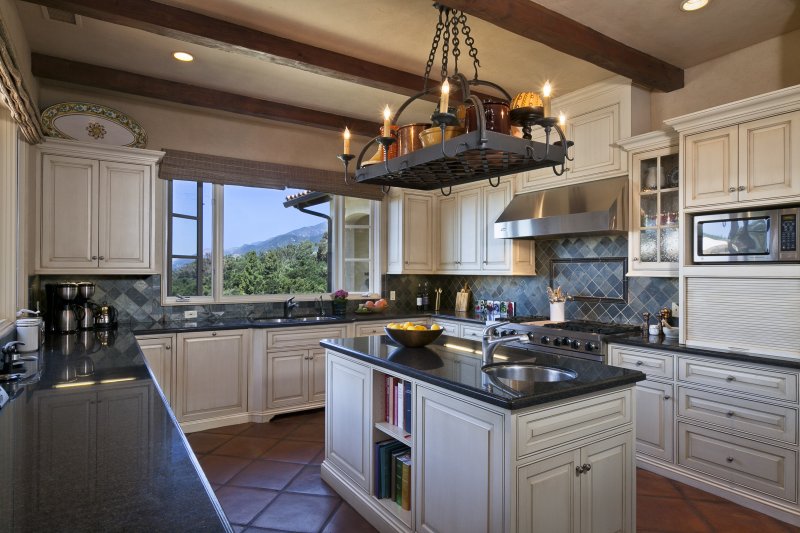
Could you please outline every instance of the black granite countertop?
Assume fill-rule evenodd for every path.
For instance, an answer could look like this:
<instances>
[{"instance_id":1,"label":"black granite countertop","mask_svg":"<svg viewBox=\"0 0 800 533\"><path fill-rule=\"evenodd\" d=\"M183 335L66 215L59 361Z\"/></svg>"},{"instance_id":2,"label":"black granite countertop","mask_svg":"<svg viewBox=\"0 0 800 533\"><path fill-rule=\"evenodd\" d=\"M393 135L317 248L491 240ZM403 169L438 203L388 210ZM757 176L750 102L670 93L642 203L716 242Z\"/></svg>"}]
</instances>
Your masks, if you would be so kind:
<instances>
[{"instance_id":1,"label":"black granite countertop","mask_svg":"<svg viewBox=\"0 0 800 533\"><path fill-rule=\"evenodd\" d=\"M748 353L689 346L679 343L678 338L669 338L662 336L633 336L629 337L616 337L609 343L658 349L691 355L707 356L731 360L771 365L789 368L800 369L800 358L789 356L785 357L762 355Z\"/></svg>"},{"instance_id":2,"label":"black granite countertop","mask_svg":"<svg viewBox=\"0 0 800 533\"><path fill-rule=\"evenodd\" d=\"M578 374L572 381L531 383L522 396L517 397L490 384L481 368L481 343L443 335L433 343L424 348L406 348L398 346L386 336L380 336L322 340L321 346L349 356L490 404L511 410L537 405L631 384L646 379L642 372L613 367L600 363L572 357L534 352L502 346L497 349L494 355L494 362L534 362L541 365L558 367L573 370Z\"/></svg>"},{"instance_id":3,"label":"black granite countertop","mask_svg":"<svg viewBox=\"0 0 800 533\"><path fill-rule=\"evenodd\" d=\"M20 382L0 384L13 399L0 410L0 531L21 532L62 531L193 531L233 531L172 413L149 372L132 332L125 327L105 334L49 335L41 351L22 355L38 355L38 360L22 363L28 375Z\"/></svg>"}]
</instances>

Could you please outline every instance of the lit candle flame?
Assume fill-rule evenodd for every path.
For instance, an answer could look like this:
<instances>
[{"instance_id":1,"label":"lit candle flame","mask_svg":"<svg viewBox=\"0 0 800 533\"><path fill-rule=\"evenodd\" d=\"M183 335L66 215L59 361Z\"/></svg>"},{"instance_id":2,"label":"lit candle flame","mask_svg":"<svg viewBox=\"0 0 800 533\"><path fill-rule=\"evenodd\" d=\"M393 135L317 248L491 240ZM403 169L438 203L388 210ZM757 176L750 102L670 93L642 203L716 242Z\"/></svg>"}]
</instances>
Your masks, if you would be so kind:
<instances>
[{"instance_id":1,"label":"lit candle flame","mask_svg":"<svg viewBox=\"0 0 800 533\"><path fill-rule=\"evenodd\" d=\"M383 126L383 137L387 137L391 136L391 112L387 104L383 112L384 121Z\"/></svg>"},{"instance_id":2,"label":"lit candle flame","mask_svg":"<svg viewBox=\"0 0 800 533\"><path fill-rule=\"evenodd\" d=\"M542 92L544 97L550 97L551 95L552 87L549 81L550 80L547 80L543 87L543 88Z\"/></svg>"},{"instance_id":3,"label":"lit candle flame","mask_svg":"<svg viewBox=\"0 0 800 533\"><path fill-rule=\"evenodd\" d=\"M349 154L350 152L350 143L351 133L349 132L349 128L346 127L343 134L344 142L344 148L343 153L345 154Z\"/></svg>"},{"instance_id":4,"label":"lit candle flame","mask_svg":"<svg viewBox=\"0 0 800 533\"><path fill-rule=\"evenodd\" d=\"M449 82L446 78L442 85L441 90L441 95L439 107L439 113L448 113L449 103L449 91L450 89Z\"/></svg>"}]
</instances>

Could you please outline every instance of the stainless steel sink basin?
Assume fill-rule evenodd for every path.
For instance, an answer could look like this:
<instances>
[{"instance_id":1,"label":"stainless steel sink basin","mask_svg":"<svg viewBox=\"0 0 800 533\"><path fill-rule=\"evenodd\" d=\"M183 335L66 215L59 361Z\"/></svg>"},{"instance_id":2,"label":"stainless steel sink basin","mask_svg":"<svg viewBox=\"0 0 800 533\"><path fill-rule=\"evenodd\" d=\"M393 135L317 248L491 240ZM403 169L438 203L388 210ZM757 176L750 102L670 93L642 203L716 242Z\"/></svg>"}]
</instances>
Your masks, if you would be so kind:
<instances>
[{"instance_id":1,"label":"stainless steel sink basin","mask_svg":"<svg viewBox=\"0 0 800 533\"><path fill-rule=\"evenodd\" d=\"M528 388L524 385L534 382L552 382L567 381L575 379L578 374L574 371L561 368L522 363L502 363L484 366L481 370L490 377L500 380L506 385L516 389L521 389Z\"/></svg>"},{"instance_id":2,"label":"stainless steel sink basin","mask_svg":"<svg viewBox=\"0 0 800 533\"><path fill-rule=\"evenodd\" d=\"M315 316L313 317L300 317L287 320L293 320L296 322L325 322L341 320L337 317L331 316Z\"/></svg>"},{"instance_id":3,"label":"stainless steel sink basin","mask_svg":"<svg viewBox=\"0 0 800 533\"><path fill-rule=\"evenodd\" d=\"M275 324L295 322L296 319L290 318L289 319L285 318L251 318L250 321L251 322L259 324Z\"/></svg>"}]
</instances>

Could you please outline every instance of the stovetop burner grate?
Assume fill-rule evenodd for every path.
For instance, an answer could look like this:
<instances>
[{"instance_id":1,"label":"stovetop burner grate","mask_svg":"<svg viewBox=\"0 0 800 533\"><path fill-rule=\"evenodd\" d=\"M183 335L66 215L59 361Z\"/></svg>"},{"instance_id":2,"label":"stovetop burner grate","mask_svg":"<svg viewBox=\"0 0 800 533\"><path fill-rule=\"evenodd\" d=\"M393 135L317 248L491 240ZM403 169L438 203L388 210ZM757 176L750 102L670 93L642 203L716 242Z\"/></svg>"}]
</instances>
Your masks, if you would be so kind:
<instances>
[{"instance_id":1,"label":"stovetop burner grate","mask_svg":"<svg viewBox=\"0 0 800 533\"><path fill-rule=\"evenodd\" d=\"M633 333L642 331L639 326L624 324L612 324L600 322L584 321L567 321L565 322L550 322L540 325L543 327L568 331L587 333L591 333L603 335L611 335L625 333Z\"/></svg>"}]
</instances>

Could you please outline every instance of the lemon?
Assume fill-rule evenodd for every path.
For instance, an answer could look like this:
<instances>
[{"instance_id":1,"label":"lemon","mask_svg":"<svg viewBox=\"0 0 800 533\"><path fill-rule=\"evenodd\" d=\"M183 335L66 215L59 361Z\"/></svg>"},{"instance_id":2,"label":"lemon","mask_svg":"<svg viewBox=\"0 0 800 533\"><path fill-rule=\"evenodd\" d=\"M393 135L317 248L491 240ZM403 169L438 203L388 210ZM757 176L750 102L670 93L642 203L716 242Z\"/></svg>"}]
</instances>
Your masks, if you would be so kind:
<instances>
[{"instance_id":1,"label":"lemon","mask_svg":"<svg viewBox=\"0 0 800 533\"><path fill-rule=\"evenodd\" d=\"M396 323L390 323L385 326L389 329L398 329Z\"/></svg>"},{"instance_id":2,"label":"lemon","mask_svg":"<svg viewBox=\"0 0 800 533\"><path fill-rule=\"evenodd\" d=\"M404 328L407 329L414 326L414 324L410 322L405 322L403 325Z\"/></svg>"},{"instance_id":3,"label":"lemon","mask_svg":"<svg viewBox=\"0 0 800 533\"><path fill-rule=\"evenodd\" d=\"M430 328L432 330L441 330L442 328L441 326L437 324L433 324Z\"/></svg>"},{"instance_id":4,"label":"lemon","mask_svg":"<svg viewBox=\"0 0 800 533\"><path fill-rule=\"evenodd\" d=\"M422 325L417 325L413 327L413 330L420 331L427 331L427 330L426 326Z\"/></svg>"}]
</instances>

